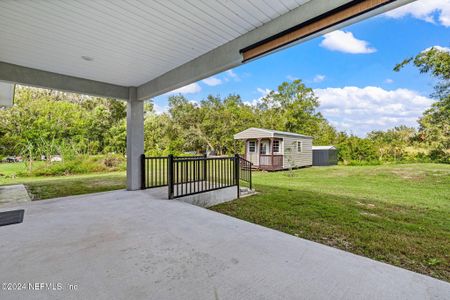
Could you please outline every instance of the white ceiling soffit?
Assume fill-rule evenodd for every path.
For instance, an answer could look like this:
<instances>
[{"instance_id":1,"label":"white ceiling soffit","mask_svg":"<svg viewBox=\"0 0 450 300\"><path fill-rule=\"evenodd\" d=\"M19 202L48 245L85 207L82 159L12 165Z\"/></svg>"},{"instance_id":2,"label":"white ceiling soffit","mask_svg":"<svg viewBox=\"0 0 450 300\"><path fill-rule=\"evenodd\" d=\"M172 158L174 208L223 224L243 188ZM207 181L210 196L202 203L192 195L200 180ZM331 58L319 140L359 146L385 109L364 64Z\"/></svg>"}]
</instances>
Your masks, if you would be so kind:
<instances>
[{"instance_id":1,"label":"white ceiling soffit","mask_svg":"<svg viewBox=\"0 0 450 300\"><path fill-rule=\"evenodd\" d=\"M109 1L105 0L20 0L18 1L0 1L0 61L36 69L123 86L138 86L246 33L284 14L308 1L305 0L284 0L280 1L258 0L249 1L231 0L214 1L204 0L171 1L159 0L148 1L144 0Z\"/></svg>"},{"instance_id":2,"label":"white ceiling soffit","mask_svg":"<svg viewBox=\"0 0 450 300\"><path fill-rule=\"evenodd\" d=\"M242 49L269 38L316 17L323 15L346 4L361 2L348 0L246 0L119 0L0 0L0 80L102 96L126 99L130 97L128 87L137 87L137 99L144 100L231 68L242 63ZM391 0L388 4L368 14L364 14L326 30L330 30L407 3L414 0ZM317 36L325 31L321 31L296 42Z\"/></svg>"}]
</instances>

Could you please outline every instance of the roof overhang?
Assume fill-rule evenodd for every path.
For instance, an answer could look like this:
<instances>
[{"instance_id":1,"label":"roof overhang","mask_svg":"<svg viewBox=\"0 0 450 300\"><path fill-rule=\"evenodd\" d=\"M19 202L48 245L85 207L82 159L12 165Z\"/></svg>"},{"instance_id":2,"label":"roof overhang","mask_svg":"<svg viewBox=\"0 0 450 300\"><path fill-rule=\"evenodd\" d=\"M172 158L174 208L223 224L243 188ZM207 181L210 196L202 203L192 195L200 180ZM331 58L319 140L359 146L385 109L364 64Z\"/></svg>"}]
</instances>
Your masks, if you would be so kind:
<instances>
[{"instance_id":1,"label":"roof overhang","mask_svg":"<svg viewBox=\"0 0 450 300\"><path fill-rule=\"evenodd\" d=\"M128 99L128 87L81 78L35 69L7 63L0 61L0 80L27 85L61 90L71 92L86 94L96 96L108 97L120 99Z\"/></svg>"},{"instance_id":2,"label":"roof overhang","mask_svg":"<svg viewBox=\"0 0 450 300\"><path fill-rule=\"evenodd\" d=\"M312 150L336 150L338 149L334 146L330 145L331 146L312 146Z\"/></svg>"},{"instance_id":3,"label":"roof overhang","mask_svg":"<svg viewBox=\"0 0 450 300\"><path fill-rule=\"evenodd\" d=\"M181 2L176 5L169 1L163 2L81 0L76 2L68 0L44 0L37 3L30 0L0 2L0 80L34 86L122 99L128 99L129 87L137 87L137 100L145 100L213 75L244 63L369 17L396 8L414 0L360 0L356 1L342 0L288 0L267 2L262 0L249 2L245 1L210 2L200 1Z\"/></svg>"},{"instance_id":4,"label":"roof overhang","mask_svg":"<svg viewBox=\"0 0 450 300\"><path fill-rule=\"evenodd\" d=\"M291 132L287 132L260 128L251 127L244 130L234 135L234 139L237 140L258 139L269 138L284 138L289 137L307 139L311 139L314 137L301 134Z\"/></svg>"}]
</instances>

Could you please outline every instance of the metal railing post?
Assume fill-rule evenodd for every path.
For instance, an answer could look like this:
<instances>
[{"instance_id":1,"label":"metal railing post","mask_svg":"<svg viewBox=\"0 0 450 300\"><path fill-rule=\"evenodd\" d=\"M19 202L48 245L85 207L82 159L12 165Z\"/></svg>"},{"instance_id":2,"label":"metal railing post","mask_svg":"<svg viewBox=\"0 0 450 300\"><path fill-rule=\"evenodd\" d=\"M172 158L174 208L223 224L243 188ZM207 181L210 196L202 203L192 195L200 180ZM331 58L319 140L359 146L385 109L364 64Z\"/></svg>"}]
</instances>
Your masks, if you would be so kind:
<instances>
[{"instance_id":1,"label":"metal railing post","mask_svg":"<svg viewBox=\"0 0 450 300\"><path fill-rule=\"evenodd\" d=\"M203 180L206 181L207 179L207 154L204 154L203 157L204 157L203 164Z\"/></svg>"},{"instance_id":2,"label":"metal railing post","mask_svg":"<svg viewBox=\"0 0 450 300\"><path fill-rule=\"evenodd\" d=\"M145 162L145 154L141 154L141 189L146 189L146 178L145 173L146 175Z\"/></svg>"},{"instance_id":3,"label":"metal railing post","mask_svg":"<svg viewBox=\"0 0 450 300\"><path fill-rule=\"evenodd\" d=\"M167 171L168 179L167 177L168 189L168 197L169 199L173 199L174 195L174 173L173 175L174 165L173 156L171 153L169 156L168 154L167 165Z\"/></svg>"},{"instance_id":4,"label":"metal railing post","mask_svg":"<svg viewBox=\"0 0 450 300\"><path fill-rule=\"evenodd\" d=\"M248 165L249 178L249 182L250 190L252 190L252 166L250 162Z\"/></svg>"},{"instance_id":5,"label":"metal railing post","mask_svg":"<svg viewBox=\"0 0 450 300\"><path fill-rule=\"evenodd\" d=\"M240 171L240 158L239 154L235 154L235 161L234 165L235 169L235 181L237 188L237 198L240 198Z\"/></svg>"}]
</instances>

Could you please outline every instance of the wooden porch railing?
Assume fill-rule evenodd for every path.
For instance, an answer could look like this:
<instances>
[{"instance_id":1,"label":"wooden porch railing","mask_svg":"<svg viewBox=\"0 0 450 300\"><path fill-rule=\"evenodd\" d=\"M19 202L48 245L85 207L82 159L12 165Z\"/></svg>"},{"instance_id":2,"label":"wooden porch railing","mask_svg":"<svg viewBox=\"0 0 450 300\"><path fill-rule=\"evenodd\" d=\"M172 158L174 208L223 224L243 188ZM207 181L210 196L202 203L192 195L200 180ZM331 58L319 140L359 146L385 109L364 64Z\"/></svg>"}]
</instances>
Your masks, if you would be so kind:
<instances>
[{"instance_id":1,"label":"wooden porch railing","mask_svg":"<svg viewBox=\"0 0 450 300\"><path fill-rule=\"evenodd\" d=\"M271 170L275 170L282 169L283 167L283 155L269 155L261 154L260 156L259 163L259 167L262 169Z\"/></svg>"}]
</instances>

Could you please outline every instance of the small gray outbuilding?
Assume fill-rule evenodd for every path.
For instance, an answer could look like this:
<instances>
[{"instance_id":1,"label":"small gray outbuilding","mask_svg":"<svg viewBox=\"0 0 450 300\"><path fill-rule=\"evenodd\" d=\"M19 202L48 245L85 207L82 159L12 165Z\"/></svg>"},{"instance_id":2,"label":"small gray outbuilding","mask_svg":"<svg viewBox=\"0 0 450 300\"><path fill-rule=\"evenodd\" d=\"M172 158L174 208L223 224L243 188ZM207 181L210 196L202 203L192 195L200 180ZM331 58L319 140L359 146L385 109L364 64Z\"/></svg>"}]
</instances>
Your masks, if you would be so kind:
<instances>
[{"instance_id":1,"label":"small gray outbuilding","mask_svg":"<svg viewBox=\"0 0 450 300\"><path fill-rule=\"evenodd\" d=\"M332 146L312 146L313 158L313 166L322 166L337 165L338 160L337 157L337 151L336 147Z\"/></svg>"},{"instance_id":2,"label":"small gray outbuilding","mask_svg":"<svg viewBox=\"0 0 450 300\"><path fill-rule=\"evenodd\" d=\"M249 128L234 135L234 140L240 140L245 142L245 153L243 157L252 163L257 168L263 170L272 171L304 167L312 165L312 137L296 133L280 131L270 129L256 128Z\"/></svg>"}]
</instances>

